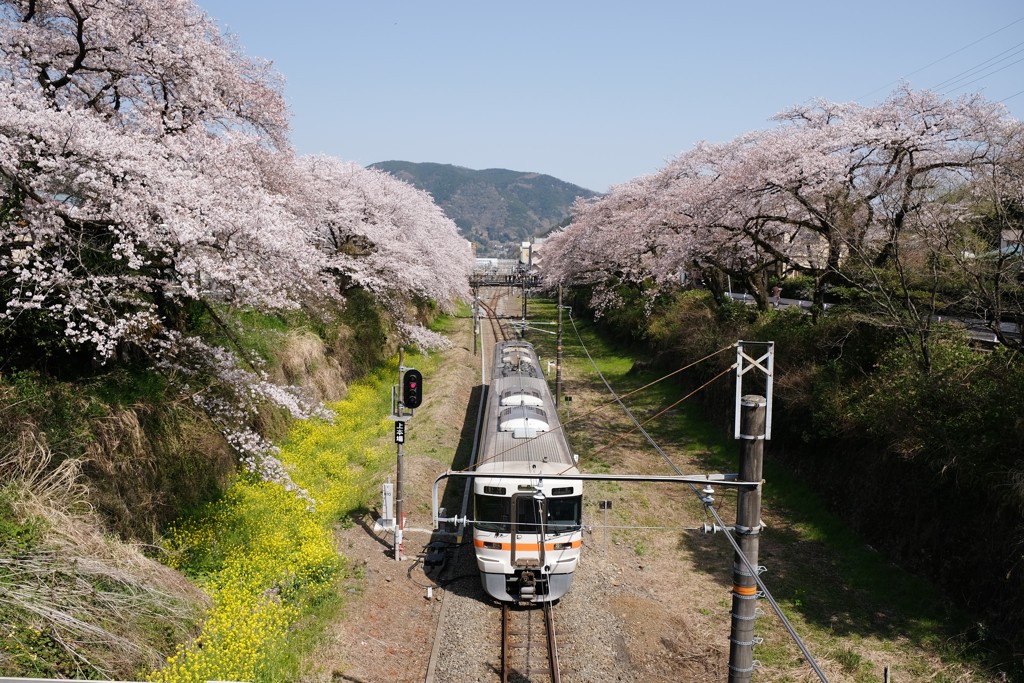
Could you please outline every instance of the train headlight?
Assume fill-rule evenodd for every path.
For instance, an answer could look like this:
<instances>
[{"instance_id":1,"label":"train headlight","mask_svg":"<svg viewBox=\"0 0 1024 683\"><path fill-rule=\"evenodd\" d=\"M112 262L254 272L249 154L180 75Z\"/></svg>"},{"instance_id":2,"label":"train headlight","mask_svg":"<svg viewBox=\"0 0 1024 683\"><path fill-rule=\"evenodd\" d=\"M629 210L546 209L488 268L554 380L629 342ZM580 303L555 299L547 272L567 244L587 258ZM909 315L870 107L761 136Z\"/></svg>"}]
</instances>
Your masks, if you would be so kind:
<instances>
[{"instance_id":1,"label":"train headlight","mask_svg":"<svg viewBox=\"0 0 1024 683\"><path fill-rule=\"evenodd\" d=\"M483 548L488 549L494 549L499 550L502 548L502 544L489 541L483 541Z\"/></svg>"},{"instance_id":2,"label":"train headlight","mask_svg":"<svg viewBox=\"0 0 1024 683\"><path fill-rule=\"evenodd\" d=\"M560 543L553 543L553 550L568 550L572 548L572 542L564 542Z\"/></svg>"}]
</instances>

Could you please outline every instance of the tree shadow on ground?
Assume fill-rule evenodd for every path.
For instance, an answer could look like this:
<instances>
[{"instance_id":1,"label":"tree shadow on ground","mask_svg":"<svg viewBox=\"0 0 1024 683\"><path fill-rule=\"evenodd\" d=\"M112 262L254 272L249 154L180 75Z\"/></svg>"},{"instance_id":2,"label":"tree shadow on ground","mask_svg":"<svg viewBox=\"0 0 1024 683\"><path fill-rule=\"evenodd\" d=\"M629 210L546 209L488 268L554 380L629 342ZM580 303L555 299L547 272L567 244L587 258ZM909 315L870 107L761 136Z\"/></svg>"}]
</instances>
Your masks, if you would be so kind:
<instances>
[{"instance_id":1,"label":"tree shadow on ground","mask_svg":"<svg viewBox=\"0 0 1024 683\"><path fill-rule=\"evenodd\" d=\"M494 602L483 592L472 544L472 526L462 527L454 522L442 522L434 532L424 549L422 559L426 575L441 587L455 594L487 602ZM466 406L457 448L453 454L451 465L451 471L466 470L471 466L480 404L486 397L487 386L479 385L473 388ZM444 510L444 516L472 517L472 502L469 478L452 476L443 483L438 507Z\"/></svg>"},{"instance_id":2,"label":"tree shadow on ground","mask_svg":"<svg viewBox=\"0 0 1024 683\"><path fill-rule=\"evenodd\" d=\"M953 642L963 638L965 631L963 618L931 586L899 569L868 547L837 551L827 537L820 539L810 538L794 526L779 525L765 528L760 536L758 564L766 569L759 576L788 617L798 614L805 621L824 629L839 639L851 636L872 637L890 641L904 637L920 643ZM684 534L679 542L679 548L708 561L695 564L694 568L711 576L719 584L727 588L732 587L735 553L720 532L716 535ZM764 612L772 611L768 600L760 600ZM725 508L723 516L728 524L733 515Z\"/></svg>"}]
</instances>

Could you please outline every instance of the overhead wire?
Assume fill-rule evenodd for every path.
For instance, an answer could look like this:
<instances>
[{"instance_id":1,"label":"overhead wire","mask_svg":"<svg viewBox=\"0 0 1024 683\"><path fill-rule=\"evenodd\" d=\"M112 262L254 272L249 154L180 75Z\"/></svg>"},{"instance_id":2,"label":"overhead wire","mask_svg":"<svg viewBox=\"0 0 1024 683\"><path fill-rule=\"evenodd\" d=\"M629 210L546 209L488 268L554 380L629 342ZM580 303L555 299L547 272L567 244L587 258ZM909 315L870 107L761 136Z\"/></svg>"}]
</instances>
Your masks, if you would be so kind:
<instances>
[{"instance_id":1,"label":"overhead wire","mask_svg":"<svg viewBox=\"0 0 1024 683\"><path fill-rule=\"evenodd\" d=\"M1023 51L1024 41L1021 42L974 66L931 86L931 90L937 90L951 88L955 88L957 82L972 75L976 72L989 66L997 64L1019 54ZM1012 50L1016 51L1008 55Z\"/></svg>"},{"instance_id":2,"label":"overhead wire","mask_svg":"<svg viewBox=\"0 0 1024 683\"><path fill-rule=\"evenodd\" d=\"M907 79L908 77L921 72L1003 31L1015 25L1024 21L1024 16L1015 20L939 58L913 71L902 76L897 79L855 98L856 100L860 100Z\"/></svg>"},{"instance_id":3,"label":"overhead wire","mask_svg":"<svg viewBox=\"0 0 1024 683\"><path fill-rule=\"evenodd\" d=\"M638 431L650 441L654 447L670 465L672 464L668 457L651 439L644 426L665 414L686 400L692 397L735 369L735 364L733 364L703 384L641 423L636 419L628 408L615 396L619 404L634 422L636 426L632 429L623 433L618 437L596 449L591 455L596 455L616 444ZM614 392L606 381L606 386L614 397ZM598 374L604 379L599 370ZM677 470L677 474L683 474Z\"/></svg>"},{"instance_id":4,"label":"overhead wire","mask_svg":"<svg viewBox=\"0 0 1024 683\"><path fill-rule=\"evenodd\" d=\"M705 503L705 507L714 517L737 556L744 565L800 650L811 667L823 683L828 683L828 679L803 641L759 575L757 568L752 565L732 535L718 512L712 505ZM652 446L678 475L683 476L682 471L671 460L638 421L629 409L616 397L616 399ZM573 321L573 326L581 345L595 370L613 396L616 394L599 369L586 347ZM687 483L692 492L704 502L704 497L694 484ZM734 364L729 370L736 368Z\"/></svg>"},{"instance_id":5,"label":"overhead wire","mask_svg":"<svg viewBox=\"0 0 1024 683\"><path fill-rule=\"evenodd\" d=\"M1021 90L999 101L1001 103L1007 102L1008 101L1022 94L1024 94L1024 90Z\"/></svg>"},{"instance_id":6,"label":"overhead wire","mask_svg":"<svg viewBox=\"0 0 1024 683\"><path fill-rule=\"evenodd\" d=\"M591 364L613 398L613 402L617 402L635 424L635 428L618 439L602 447L599 451L610 446L636 431L640 432L680 477L683 473L677 468L644 428L644 426L665 413L730 372L735 368L735 364L731 365L716 376L704 384L642 423L641 424L612 388L607 380L601 372L583 341L575 322L570 314L569 318L580 344ZM732 345L696 362L702 362L719 353L736 347ZM629 392L625 397L630 396L636 392ZM696 363L691 363L688 367L693 367Z\"/></svg>"},{"instance_id":7,"label":"overhead wire","mask_svg":"<svg viewBox=\"0 0 1024 683\"><path fill-rule=\"evenodd\" d=\"M943 90L943 94L947 94L956 90L961 89L986 78L994 74L1002 71L1014 65L1024 61L1024 57L1023 57L1011 63L982 75L974 79L947 89Z\"/></svg>"}]
</instances>

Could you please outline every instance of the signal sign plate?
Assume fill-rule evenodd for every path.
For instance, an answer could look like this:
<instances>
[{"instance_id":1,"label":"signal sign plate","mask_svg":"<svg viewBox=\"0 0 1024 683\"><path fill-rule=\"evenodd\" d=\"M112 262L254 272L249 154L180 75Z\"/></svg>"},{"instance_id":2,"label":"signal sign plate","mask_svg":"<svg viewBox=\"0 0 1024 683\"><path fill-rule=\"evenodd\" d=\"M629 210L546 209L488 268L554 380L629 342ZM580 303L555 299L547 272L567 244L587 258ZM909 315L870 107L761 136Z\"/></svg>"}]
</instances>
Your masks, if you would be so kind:
<instances>
[{"instance_id":1,"label":"signal sign plate","mask_svg":"<svg viewBox=\"0 0 1024 683\"><path fill-rule=\"evenodd\" d=\"M395 444L404 444L405 438L405 421L395 421Z\"/></svg>"}]
</instances>

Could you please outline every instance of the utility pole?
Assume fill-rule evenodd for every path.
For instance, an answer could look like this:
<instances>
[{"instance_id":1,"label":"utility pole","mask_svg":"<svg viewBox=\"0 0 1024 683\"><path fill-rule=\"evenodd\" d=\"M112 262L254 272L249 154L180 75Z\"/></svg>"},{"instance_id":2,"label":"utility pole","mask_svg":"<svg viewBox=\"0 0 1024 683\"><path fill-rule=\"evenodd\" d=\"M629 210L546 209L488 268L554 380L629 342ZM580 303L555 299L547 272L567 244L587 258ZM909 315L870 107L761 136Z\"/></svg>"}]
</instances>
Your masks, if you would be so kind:
<instances>
[{"instance_id":1,"label":"utility pole","mask_svg":"<svg viewBox=\"0 0 1024 683\"><path fill-rule=\"evenodd\" d=\"M479 333L479 322L480 318L479 307L479 289L474 289L473 310L473 355L477 355L477 337Z\"/></svg>"},{"instance_id":2,"label":"utility pole","mask_svg":"<svg viewBox=\"0 0 1024 683\"><path fill-rule=\"evenodd\" d=\"M561 364L563 345L562 339L563 328L562 317L563 289L561 283L558 286L558 302L557 306L558 310L556 348L556 358L555 401L556 411L561 404L562 388Z\"/></svg>"},{"instance_id":3,"label":"utility pole","mask_svg":"<svg viewBox=\"0 0 1024 683\"><path fill-rule=\"evenodd\" d=\"M735 532L742 555L734 553L734 576L728 683L745 683L751 680L753 668L754 625L758 588L755 576L758 569L759 536L761 528L761 487L738 490ZM738 476L741 481L760 482L762 478L763 457L766 429L767 399L759 395L744 395L740 402L741 409L739 437L741 444L740 464Z\"/></svg>"},{"instance_id":4,"label":"utility pole","mask_svg":"<svg viewBox=\"0 0 1024 683\"><path fill-rule=\"evenodd\" d=\"M527 317L527 271L525 271L521 274L522 292L522 322L525 324Z\"/></svg>"},{"instance_id":5,"label":"utility pole","mask_svg":"<svg viewBox=\"0 0 1024 683\"><path fill-rule=\"evenodd\" d=\"M527 288L532 266L532 245L529 241L521 243L520 260L519 264L522 289L522 321L525 326L527 316Z\"/></svg>"},{"instance_id":6,"label":"utility pole","mask_svg":"<svg viewBox=\"0 0 1024 683\"><path fill-rule=\"evenodd\" d=\"M396 561L402 561L404 554L404 529L405 525L404 504L404 488L403 484L404 480L404 443L400 442L397 444L396 501L396 519L394 556ZM399 425L404 425L403 421L396 421L396 429L400 429Z\"/></svg>"}]
</instances>

